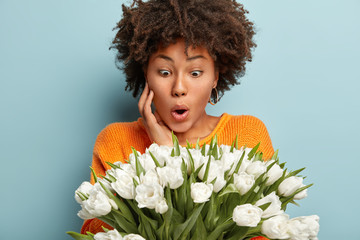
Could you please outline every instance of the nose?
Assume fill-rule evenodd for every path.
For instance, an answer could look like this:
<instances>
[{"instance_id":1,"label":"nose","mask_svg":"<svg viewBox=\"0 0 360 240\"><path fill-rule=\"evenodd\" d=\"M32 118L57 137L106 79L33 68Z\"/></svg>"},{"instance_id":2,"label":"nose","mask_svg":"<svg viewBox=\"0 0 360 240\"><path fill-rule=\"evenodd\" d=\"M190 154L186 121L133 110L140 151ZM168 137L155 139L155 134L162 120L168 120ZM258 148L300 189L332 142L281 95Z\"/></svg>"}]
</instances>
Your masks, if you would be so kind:
<instances>
[{"instance_id":1,"label":"nose","mask_svg":"<svg viewBox=\"0 0 360 240\"><path fill-rule=\"evenodd\" d=\"M172 96L177 97L186 96L188 91L187 87L186 86L185 80L183 76L177 76L174 82L174 84L172 90Z\"/></svg>"}]
</instances>

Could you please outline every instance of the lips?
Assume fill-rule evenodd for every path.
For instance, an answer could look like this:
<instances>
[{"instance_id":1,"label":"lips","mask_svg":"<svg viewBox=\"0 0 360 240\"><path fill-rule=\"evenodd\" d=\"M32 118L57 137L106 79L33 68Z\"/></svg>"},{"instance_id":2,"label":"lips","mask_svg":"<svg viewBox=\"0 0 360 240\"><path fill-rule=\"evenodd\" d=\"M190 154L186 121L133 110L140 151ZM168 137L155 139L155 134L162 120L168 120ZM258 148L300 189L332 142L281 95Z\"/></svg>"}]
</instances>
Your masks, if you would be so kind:
<instances>
[{"instance_id":1,"label":"lips","mask_svg":"<svg viewBox=\"0 0 360 240\"><path fill-rule=\"evenodd\" d=\"M176 105L175 107L171 109L171 114L173 118L177 121L184 121L187 117L189 113L189 110L187 106L183 105Z\"/></svg>"}]
</instances>

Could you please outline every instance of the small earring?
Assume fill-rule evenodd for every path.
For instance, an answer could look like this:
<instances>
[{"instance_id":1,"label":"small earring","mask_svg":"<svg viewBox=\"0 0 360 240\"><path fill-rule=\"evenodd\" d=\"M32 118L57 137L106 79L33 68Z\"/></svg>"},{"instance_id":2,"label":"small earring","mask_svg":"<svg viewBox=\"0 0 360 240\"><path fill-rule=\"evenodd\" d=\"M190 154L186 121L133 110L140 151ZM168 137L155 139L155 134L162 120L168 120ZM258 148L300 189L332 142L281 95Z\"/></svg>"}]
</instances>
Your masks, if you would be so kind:
<instances>
[{"instance_id":1,"label":"small earring","mask_svg":"<svg viewBox=\"0 0 360 240\"><path fill-rule=\"evenodd\" d=\"M214 102L211 101L211 95L210 98L209 103L212 105L216 105L217 104L219 100L218 96L218 92L216 88L217 87L213 88L215 90L216 96L216 101Z\"/></svg>"}]
</instances>

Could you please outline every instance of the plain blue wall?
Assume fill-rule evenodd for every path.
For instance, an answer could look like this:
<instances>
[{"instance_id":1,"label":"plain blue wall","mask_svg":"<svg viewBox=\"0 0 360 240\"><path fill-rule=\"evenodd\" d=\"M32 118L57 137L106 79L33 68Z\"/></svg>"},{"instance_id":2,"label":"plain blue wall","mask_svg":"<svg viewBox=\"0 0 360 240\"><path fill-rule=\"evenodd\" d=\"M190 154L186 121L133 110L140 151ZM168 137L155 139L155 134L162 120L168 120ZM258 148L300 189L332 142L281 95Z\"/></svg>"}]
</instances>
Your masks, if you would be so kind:
<instances>
[{"instance_id":1,"label":"plain blue wall","mask_svg":"<svg viewBox=\"0 0 360 240\"><path fill-rule=\"evenodd\" d=\"M129 93L124 92L124 75L114 66L114 51L107 51L114 34L112 30L121 15L121 1L70 0L56 1L43 0L19 1L0 0L0 149L1 188L0 195L0 225L1 239L70 239L64 232L70 230L79 230L82 222L76 215L79 207L73 198L74 191L81 182L88 179L93 145L97 135L107 124L116 121L131 121L138 117L136 102ZM305 166L306 183L316 183L309 191L309 197L299 202L301 207L290 207L289 214L293 217L303 215L318 214L321 218L320 239L359 239L358 226L359 179L356 175L360 166L358 148L360 113L360 82L359 60L360 52L360 0L333 1L329 0L281 0L277 1L261 0L246 0L244 3L257 27L257 45L254 60L248 67L248 71L241 84L225 95L218 105L207 108L210 114L219 115L223 112L234 114L252 114L262 119L267 126L275 148L280 148L280 159L293 169Z\"/></svg>"}]
</instances>

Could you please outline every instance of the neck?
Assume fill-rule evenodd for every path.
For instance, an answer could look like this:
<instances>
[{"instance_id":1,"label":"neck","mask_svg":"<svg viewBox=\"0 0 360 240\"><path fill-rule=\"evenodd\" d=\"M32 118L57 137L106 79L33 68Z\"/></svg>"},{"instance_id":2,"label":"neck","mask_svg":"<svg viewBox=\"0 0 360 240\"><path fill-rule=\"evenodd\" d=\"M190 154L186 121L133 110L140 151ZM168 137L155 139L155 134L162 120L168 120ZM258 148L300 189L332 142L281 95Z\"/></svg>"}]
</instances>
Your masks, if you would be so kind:
<instances>
[{"instance_id":1,"label":"neck","mask_svg":"<svg viewBox=\"0 0 360 240\"><path fill-rule=\"evenodd\" d=\"M179 141L180 145L185 145L188 143L185 141L189 141L191 143L196 143L198 139L201 140L207 137L215 128L220 118L221 117L216 117L208 115L207 115L205 111L204 114L198 122L190 129L186 132L179 133L175 133Z\"/></svg>"}]
</instances>

